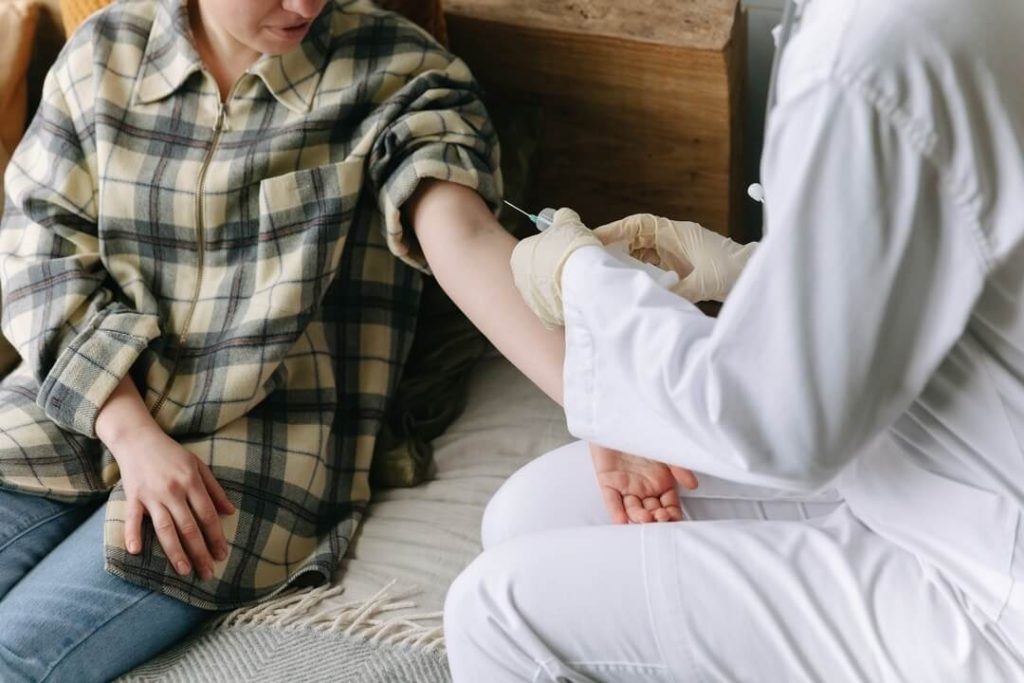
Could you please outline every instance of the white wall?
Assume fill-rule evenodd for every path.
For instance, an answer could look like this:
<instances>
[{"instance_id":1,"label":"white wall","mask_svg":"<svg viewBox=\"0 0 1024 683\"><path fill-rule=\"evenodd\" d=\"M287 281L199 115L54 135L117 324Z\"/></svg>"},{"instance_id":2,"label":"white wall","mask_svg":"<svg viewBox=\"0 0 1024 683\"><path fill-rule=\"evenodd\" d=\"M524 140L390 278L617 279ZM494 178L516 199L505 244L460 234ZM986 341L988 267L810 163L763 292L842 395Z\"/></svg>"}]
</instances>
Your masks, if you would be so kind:
<instances>
[{"instance_id":1,"label":"white wall","mask_svg":"<svg viewBox=\"0 0 1024 683\"><path fill-rule=\"evenodd\" d=\"M744 186L758 181L758 167L763 139L764 116L768 86L774 47L770 33L771 29L781 21L783 0L742 0L748 15L748 36L747 47L748 57L745 99L746 113ZM759 229L761 220L760 206L751 200L744 204L743 220L751 227Z\"/></svg>"}]
</instances>

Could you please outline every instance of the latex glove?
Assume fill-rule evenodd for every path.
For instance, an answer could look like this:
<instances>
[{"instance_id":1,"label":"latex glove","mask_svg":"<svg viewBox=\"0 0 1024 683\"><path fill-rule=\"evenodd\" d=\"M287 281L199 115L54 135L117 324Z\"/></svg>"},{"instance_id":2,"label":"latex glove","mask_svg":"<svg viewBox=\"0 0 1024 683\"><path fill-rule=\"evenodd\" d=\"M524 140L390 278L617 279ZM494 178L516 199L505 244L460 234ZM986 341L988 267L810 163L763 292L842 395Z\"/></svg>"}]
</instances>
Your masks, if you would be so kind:
<instances>
[{"instance_id":1,"label":"latex glove","mask_svg":"<svg viewBox=\"0 0 1024 683\"><path fill-rule=\"evenodd\" d=\"M756 248L755 244L741 245L696 223L675 221L649 214L636 214L593 230L603 244L625 243L630 256L638 260L678 274L681 280L669 289L692 302L709 301L724 301Z\"/></svg>"},{"instance_id":2,"label":"latex glove","mask_svg":"<svg viewBox=\"0 0 1024 683\"><path fill-rule=\"evenodd\" d=\"M547 328L564 325L561 280L562 270L567 259L577 249L584 246L603 246L601 241L582 223L578 214L570 209L563 208L556 212L552 225L546 230L519 242L511 255L511 265L515 284L527 304Z\"/></svg>"}]
</instances>

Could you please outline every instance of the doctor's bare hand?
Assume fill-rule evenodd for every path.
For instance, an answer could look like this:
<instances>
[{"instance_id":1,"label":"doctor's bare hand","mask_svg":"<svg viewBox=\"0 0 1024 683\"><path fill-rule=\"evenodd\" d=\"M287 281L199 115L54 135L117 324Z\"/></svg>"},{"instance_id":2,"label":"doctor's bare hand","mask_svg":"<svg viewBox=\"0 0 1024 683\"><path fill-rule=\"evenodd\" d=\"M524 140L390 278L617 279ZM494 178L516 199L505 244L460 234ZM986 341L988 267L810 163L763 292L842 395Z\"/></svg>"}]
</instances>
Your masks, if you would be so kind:
<instances>
[{"instance_id":1,"label":"doctor's bare hand","mask_svg":"<svg viewBox=\"0 0 1024 683\"><path fill-rule=\"evenodd\" d=\"M179 575L187 575L195 568L197 574L203 581L213 576L213 558L219 561L227 558L228 550L219 515L231 514L236 511L207 465L165 433L155 424L132 431L117 440L107 444L119 466L126 499L125 542L129 553L136 554L141 551L143 515L149 515L163 551Z\"/></svg>"},{"instance_id":2,"label":"doctor's bare hand","mask_svg":"<svg viewBox=\"0 0 1024 683\"><path fill-rule=\"evenodd\" d=\"M693 491L698 485L696 477L690 470L627 454L595 444L589 444L596 475L603 499L612 521L617 524L680 521L683 517L678 492L678 484Z\"/></svg>"}]
</instances>

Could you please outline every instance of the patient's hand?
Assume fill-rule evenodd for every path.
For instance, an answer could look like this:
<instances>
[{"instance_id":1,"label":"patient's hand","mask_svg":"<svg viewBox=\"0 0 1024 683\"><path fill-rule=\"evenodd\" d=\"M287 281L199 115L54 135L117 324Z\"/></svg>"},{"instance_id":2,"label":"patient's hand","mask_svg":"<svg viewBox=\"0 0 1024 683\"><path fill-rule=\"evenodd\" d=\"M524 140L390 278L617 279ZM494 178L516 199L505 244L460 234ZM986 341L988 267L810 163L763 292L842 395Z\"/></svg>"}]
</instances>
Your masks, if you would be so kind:
<instances>
[{"instance_id":1,"label":"patient's hand","mask_svg":"<svg viewBox=\"0 0 1024 683\"><path fill-rule=\"evenodd\" d=\"M684 518L679 500L677 484L692 490L697 487L697 480L693 473L686 469L631 455L590 443L590 449L599 486L612 521L617 524L679 521Z\"/></svg>"}]
</instances>

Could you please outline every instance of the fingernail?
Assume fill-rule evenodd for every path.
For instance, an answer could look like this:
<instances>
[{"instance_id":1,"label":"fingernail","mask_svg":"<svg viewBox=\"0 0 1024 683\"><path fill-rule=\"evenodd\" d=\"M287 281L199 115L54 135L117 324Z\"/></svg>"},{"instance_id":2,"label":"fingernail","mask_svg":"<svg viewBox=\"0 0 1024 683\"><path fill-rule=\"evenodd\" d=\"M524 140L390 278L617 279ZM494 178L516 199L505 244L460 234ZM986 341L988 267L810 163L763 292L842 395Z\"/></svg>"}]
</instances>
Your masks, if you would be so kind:
<instances>
[{"instance_id":1,"label":"fingernail","mask_svg":"<svg viewBox=\"0 0 1024 683\"><path fill-rule=\"evenodd\" d=\"M137 542L133 541L128 543L128 549L129 553L134 554L139 552L139 547Z\"/></svg>"},{"instance_id":2,"label":"fingernail","mask_svg":"<svg viewBox=\"0 0 1024 683\"><path fill-rule=\"evenodd\" d=\"M215 556L218 561L223 561L227 556L228 552L226 546L221 545L216 549Z\"/></svg>"},{"instance_id":3,"label":"fingernail","mask_svg":"<svg viewBox=\"0 0 1024 683\"><path fill-rule=\"evenodd\" d=\"M208 566L204 566L201 571L200 575L201 575L202 580L209 580L213 575L212 569Z\"/></svg>"},{"instance_id":4,"label":"fingernail","mask_svg":"<svg viewBox=\"0 0 1024 683\"><path fill-rule=\"evenodd\" d=\"M189 573L189 564L185 561L179 561L177 564L177 569L179 573L183 575Z\"/></svg>"}]
</instances>

